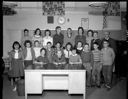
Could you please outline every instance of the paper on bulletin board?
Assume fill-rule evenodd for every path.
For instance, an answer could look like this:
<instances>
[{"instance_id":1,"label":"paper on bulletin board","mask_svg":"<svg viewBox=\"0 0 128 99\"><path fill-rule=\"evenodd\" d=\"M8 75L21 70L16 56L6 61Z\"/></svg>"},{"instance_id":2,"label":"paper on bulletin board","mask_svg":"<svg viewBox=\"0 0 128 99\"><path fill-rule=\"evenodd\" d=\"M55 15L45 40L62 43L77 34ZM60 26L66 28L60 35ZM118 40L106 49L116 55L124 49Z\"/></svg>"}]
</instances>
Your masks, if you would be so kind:
<instances>
[{"instance_id":1,"label":"paper on bulletin board","mask_svg":"<svg viewBox=\"0 0 128 99\"><path fill-rule=\"evenodd\" d=\"M89 19L87 18L81 18L81 27L82 27L86 30L88 30L89 26Z\"/></svg>"}]
</instances>

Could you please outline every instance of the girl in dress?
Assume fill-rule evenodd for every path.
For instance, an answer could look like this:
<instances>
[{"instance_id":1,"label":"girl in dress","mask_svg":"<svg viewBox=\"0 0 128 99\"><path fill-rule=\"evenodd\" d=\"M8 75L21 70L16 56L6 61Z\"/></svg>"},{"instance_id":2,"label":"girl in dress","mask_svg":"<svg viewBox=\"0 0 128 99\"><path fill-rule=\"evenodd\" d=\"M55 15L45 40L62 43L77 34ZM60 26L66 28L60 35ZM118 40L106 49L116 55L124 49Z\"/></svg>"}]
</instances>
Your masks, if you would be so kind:
<instances>
[{"instance_id":1,"label":"girl in dress","mask_svg":"<svg viewBox=\"0 0 128 99\"><path fill-rule=\"evenodd\" d=\"M11 74L10 75L13 79L14 81L14 85L13 83L14 87L13 91L16 91L16 83L20 78L24 76L24 72L23 61L23 55L21 49L20 51L21 46L18 41L15 41L13 44L12 48L14 49L9 52L9 57L11 61L11 65L10 68Z\"/></svg>"},{"instance_id":2,"label":"girl in dress","mask_svg":"<svg viewBox=\"0 0 128 99\"><path fill-rule=\"evenodd\" d=\"M90 44L89 45L89 49L91 49L91 42L93 38L93 31L92 30L88 30L87 32L86 43Z\"/></svg>"}]
</instances>

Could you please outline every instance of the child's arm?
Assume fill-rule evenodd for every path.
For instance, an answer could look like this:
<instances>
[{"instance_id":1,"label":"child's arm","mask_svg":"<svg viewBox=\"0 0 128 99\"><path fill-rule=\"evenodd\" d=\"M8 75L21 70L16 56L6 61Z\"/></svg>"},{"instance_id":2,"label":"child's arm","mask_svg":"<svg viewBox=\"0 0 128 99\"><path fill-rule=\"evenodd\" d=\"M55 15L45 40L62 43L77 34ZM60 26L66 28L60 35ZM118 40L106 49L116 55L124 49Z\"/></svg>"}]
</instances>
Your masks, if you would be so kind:
<instances>
[{"instance_id":1,"label":"child's arm","mask_svg":"<svg viewBox=\"0 0 128 99\"><path fill-rule=\"evenodd\" d=\"M111 47L111 50L112 60L114 63L115 58L115 54L113 49Z\"/></svg>"},{"instance_id":2,"label":"child's arm","mask_svg":"<svg viewBox=\"0 0 128 99\"><path fill-rule=\"evenodd\" d=\"M91 52L90 56L91 54L91 66L93 67L94 60L93 59L93 53Z\"/></svg>"},{"instance_id":3,"label":"child's arm","mask_svg":"<svg viewBox=\"0 0 128 99\"><path fill-rule=\"evenodd\" d=\"M78 60L77 64L82 64L82 60L80 56L79 57L79 62Z\"/></svg>"},{"instance_id":4,"label":"child's arm","mask_svg":"<svg viewBox=\"0 0 128 99\"><path fill-rule=\"evenodd\" d=\"M103 63L103 51L101 50L100 57L100 61L102 65Z\"/></svg>"}]
</instances>

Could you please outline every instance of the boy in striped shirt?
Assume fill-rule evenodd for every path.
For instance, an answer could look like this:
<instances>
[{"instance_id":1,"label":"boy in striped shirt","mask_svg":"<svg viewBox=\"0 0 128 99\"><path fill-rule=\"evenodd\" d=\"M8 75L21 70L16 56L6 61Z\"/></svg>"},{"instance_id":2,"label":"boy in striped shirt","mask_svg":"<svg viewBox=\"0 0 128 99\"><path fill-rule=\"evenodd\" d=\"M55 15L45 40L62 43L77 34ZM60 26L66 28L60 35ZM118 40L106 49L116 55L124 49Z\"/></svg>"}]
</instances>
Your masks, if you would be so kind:
<instances>
[{"instance_id":1,"label":"boy in striped shirt","mask_svg":"<svg viewBox=\"0 0 128 99\"><path fill-rule=\"evenodd\" d=\"M101 59L102 56L101 52L98 48L99 46L97 42L96 41L93 45L94 50L92 51L93 55L93 63L92 76L92 86L97 86L98 88L102 87L100 85L100 73L102 68Z\"/></svg>"}]
</instances>

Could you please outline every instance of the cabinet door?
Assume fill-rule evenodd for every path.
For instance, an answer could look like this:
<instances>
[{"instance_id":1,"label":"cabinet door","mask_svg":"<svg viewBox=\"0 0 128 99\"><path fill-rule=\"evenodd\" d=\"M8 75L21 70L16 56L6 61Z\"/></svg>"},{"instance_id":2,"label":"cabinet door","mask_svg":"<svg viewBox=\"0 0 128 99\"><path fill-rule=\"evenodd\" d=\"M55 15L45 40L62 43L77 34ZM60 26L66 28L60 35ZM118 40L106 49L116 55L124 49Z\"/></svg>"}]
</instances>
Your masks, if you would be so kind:
<instances>
[{"instance_id":1,"label":"cabinet door","mask_svg":"<svg viewBox=\"0 0 128 99\"><path fill-rule=\"evenodd\" d=\"M42 93L42 77L40 73L41 72L25 72L25 89L26 93L36 93L34 94L38 93Z\"/></svg>"},{"instance_id":2,"label":"cabinet door","mask_svg":"<svg viewBox=\"0 0 128 99\"><path fill-rule=\"evenodd\" d=\"M85 79L86 75L85 77L85 71L80 72L74 71L72 72L70 72L69 75L69 89L68 93L71 94L81 94L85 93L85 81L86 77Z\"/></svg>"}]
</instances>

